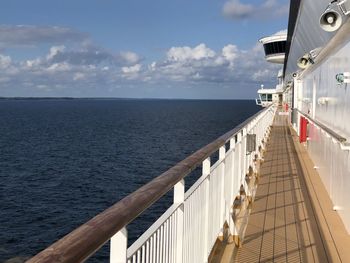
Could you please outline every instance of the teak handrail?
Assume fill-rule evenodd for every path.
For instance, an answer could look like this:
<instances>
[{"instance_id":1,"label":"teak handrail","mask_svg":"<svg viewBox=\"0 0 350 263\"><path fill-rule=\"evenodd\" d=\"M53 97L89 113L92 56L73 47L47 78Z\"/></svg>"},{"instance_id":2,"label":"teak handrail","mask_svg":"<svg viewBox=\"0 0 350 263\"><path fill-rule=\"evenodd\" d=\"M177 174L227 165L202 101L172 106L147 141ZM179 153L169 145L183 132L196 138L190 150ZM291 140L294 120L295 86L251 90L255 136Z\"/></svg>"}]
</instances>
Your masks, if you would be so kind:
<instances>
[{"instance_id":1,"label":"teak handrail","mask_svg":"<svg viewBox=\"0 0 350 263\"><path fill-rule=\"evenodd\" d=\"M249 122L268 108L261 110L240 124L211 143L197 151L162 174L116 203L87 222L71 232L26 262L32 263L35 262L59 262L72 263L81 262L87 259L109 240L116 233L136 218L171 189L174 185L185 177L205 160L245 127Z\"/></svg>"}]
</instances>

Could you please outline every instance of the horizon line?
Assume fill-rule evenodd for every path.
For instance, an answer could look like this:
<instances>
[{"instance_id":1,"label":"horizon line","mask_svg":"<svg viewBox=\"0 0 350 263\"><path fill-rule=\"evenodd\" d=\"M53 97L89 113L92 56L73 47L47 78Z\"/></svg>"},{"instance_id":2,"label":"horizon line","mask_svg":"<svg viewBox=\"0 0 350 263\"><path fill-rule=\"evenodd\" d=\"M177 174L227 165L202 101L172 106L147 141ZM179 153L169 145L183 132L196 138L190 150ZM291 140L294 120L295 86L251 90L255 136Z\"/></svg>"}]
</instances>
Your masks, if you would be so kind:
<instances>
[{"instance_id":1,"label":"horizon line","mask_svg":"<svg viewBox=\"0 0 350 263\"><path fill-rule=\"evenodd\" d=\"M87 99L96 100L100 99L103 100L109 100L107 99L114 100L255 100L251 98L234 98L230 99L224 98L214 98L216 99L210 98L138 98L118 97L79 97L59 96L56 97L52 96L47 97L25 96L10 96L12 97L4 96L0 96L0 100L17 100L21 99L26 100L30 100L51 99L71 100L78 99L84 99L89 100Z\"/></svg>"}]
</instances>

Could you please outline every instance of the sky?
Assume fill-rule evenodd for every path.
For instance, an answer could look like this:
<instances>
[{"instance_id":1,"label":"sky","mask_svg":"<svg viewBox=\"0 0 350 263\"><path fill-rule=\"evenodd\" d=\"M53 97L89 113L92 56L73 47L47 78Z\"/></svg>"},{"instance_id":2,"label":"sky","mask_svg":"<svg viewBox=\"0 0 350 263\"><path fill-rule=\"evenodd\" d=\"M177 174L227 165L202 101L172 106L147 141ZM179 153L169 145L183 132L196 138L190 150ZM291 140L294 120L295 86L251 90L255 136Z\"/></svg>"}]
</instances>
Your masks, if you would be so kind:
<instances>
[{"instance_id":1,"label":"sky","mask_svg":"<svg viewBox=\"0 0 350 263\"><path fill-rule=\"evenodd\" d=\"M22 1L16 0L3 0L0 9L0 97L110 97L133 98L176 98L199 99L241 99L254 98L261 83L266 87L275 86L277 72L282 66L265 62L262 45L257 41L262 37L286 31L288 20L289 4L288 0L161 0L144 1L128 0L68 0L53 1L43 0Z\"/></svg>"}]
</instances>

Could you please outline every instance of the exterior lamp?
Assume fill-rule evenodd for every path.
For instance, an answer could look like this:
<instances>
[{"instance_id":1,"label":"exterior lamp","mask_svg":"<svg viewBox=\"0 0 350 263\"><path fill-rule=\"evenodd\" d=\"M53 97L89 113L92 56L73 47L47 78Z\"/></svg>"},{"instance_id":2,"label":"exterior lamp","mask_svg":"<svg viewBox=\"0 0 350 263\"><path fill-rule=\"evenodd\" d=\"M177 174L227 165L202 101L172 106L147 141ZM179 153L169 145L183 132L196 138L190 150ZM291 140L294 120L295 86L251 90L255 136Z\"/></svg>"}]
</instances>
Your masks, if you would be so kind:
<instances>
[{"instance_id":1,"label":"exterior lamp","mask_svg":"<svg viewBox=\"0 0 350 263\"><path fill-rule=\"evenodd\" d=\"M342 24L342 17L341 13L346 16L350 14L350 2L349 0L337 1L339 0L334 0L329 3L326 9L320 17L319 24L320 22L320 27L324 30L328 32L332 32L338 30Z\"/></svg>"}]
</instances>

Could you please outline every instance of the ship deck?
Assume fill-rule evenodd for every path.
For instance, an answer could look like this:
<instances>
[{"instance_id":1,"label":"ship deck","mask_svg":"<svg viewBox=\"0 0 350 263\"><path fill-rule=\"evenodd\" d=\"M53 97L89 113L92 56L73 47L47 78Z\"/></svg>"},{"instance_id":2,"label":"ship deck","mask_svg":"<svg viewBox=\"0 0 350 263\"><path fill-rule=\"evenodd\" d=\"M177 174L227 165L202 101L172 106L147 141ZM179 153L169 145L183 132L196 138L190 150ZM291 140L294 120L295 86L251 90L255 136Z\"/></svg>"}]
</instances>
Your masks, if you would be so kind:
<instances>
[{"instance_id":1,"label":"ship deck","mask_svg":"<svg viewBox=\"0 0 350 263\"><path fill-rule=\"evenodd\" d=\"M236 248L234 244L223 244L215 253L214 262L350 262L350 238L337 212L332 210L332 204L324 187L306 151L305 147L298 142L298 138L293 129L288 125L287 117L277 113L272 128L270 138L261 168L257 192L253 205L243 243L240 248Z\"/></svg>"}]
</instances>

